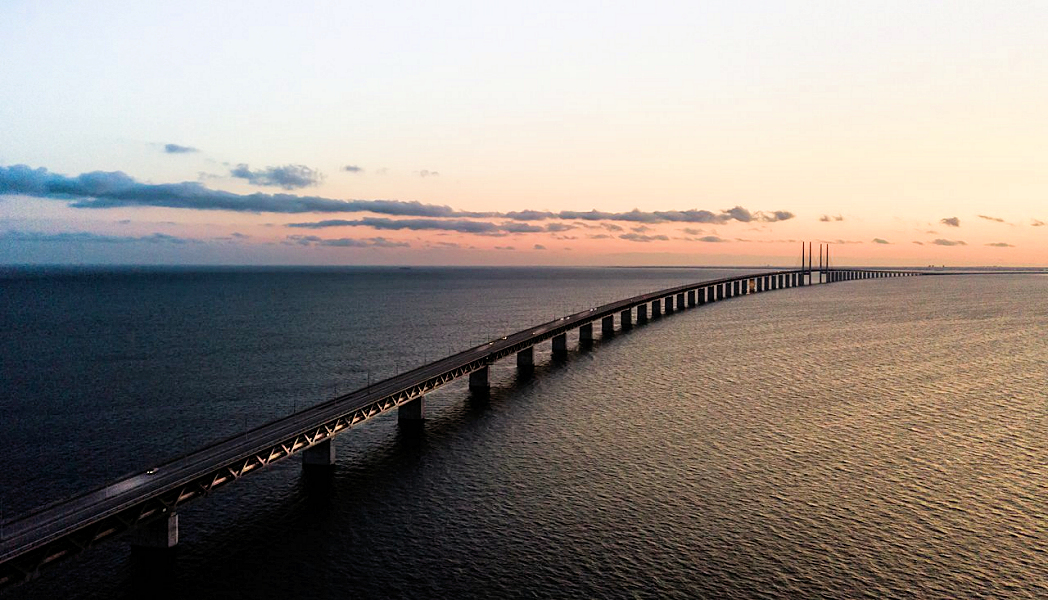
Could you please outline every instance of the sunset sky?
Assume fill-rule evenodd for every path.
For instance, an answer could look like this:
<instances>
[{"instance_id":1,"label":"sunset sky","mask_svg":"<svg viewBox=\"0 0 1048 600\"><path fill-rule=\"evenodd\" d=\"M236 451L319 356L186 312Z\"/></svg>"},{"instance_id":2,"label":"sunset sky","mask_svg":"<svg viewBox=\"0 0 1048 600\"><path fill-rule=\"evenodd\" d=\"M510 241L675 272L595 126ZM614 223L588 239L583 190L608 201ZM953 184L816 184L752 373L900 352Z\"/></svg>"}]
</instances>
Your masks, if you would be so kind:
<instances>
[{"instance_id":1,"label":"sunset sky","mask_svg":"<svg viewBox=\"0 0 1048 600\"><path fill-rule=\"evenodd\" d=\"M799 265L800 240L832 243L835 263L860 265L1046 265L1048 256L1048 4L1041 2L679 2L341 2L253 3L6 1L0 9L0 263L255 264Z\"/></svg>"}]
</instances>

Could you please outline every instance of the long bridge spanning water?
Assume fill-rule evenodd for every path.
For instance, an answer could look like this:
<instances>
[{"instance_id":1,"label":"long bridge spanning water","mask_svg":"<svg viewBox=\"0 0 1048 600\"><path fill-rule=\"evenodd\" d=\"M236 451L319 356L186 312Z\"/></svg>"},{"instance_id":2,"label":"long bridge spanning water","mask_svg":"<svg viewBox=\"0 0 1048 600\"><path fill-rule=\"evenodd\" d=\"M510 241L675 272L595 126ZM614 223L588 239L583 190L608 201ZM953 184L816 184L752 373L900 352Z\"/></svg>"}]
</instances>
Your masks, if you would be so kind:
<instances>
[{"instance_id":1,"label":"long bridge spanning water","mask_svg":"<svg viewBox=\"0 0 1048 600\"><path fill-rule=\"evenodd\" d=\"M554 359L568 356L568 333L577 329L579 343L592 342L598 322L603 336L622 330L666 314L746 295L822 283L931 274L914 270L810 268L765 272L694 283L635 296L579 312L508 335L430 363L220 441L78 497L45 507L0 525L0 588L34 578L42 568L77 554L98 543L127 532L132 545L149 548L170 548L178 543L178 509L186 503L279 460L301 452L304 468L313 469L334 465L335 452L333 437L371 418L397 408L399 421L407 425L423 422L425 414L425 394L458 378L468 376L470 390L487 391L489 365L515 354L517 367L524 370L534 367L534 346L550 340Z\"/></svg>"}]
</instances>

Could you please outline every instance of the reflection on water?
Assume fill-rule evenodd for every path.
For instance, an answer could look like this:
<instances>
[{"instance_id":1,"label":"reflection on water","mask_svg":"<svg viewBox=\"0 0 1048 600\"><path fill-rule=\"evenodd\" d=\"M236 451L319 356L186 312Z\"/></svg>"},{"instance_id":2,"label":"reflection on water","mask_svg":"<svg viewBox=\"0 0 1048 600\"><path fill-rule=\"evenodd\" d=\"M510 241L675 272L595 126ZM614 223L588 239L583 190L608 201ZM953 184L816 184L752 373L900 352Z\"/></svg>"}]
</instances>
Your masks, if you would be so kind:
<instances>
[{"instance_id":1,"label":"reflection on water","mask_svg":"<svg viewBox=\"0 0 1048 600\"><path fill-rule=\"evenodd\" d=\"M685 311L600 341L562 363L550 363L548 345L537 352L535 374L519 378L510 360L493 366L490 398L471 398L463 383L429 395L424 432L402 432L393 418L381 419L338 438L338 465L329 478L307 478L293 460L274 466L182 511L182 543L169 587L183 597L346 597L860 597L1043 597L1048 591L1045 470L1046 404L1048 278L974 276L875 280L775 292ZM472 324L487 319L502 334L544 320L523 307L545 295L574 294L564 304L594 304L702 275L632 270L587 270L569 289L558 272L454 271L432 289L432 302L403 303L418 281L371 272L368 294L382 286L394 301L368 321L359 298L333 281L301 279L293 296L319 324L297 334L278 323L295 311L263 281L210 283L206 294L185 281L144 284L138 295L159 286L182 295L153 320L136 312L127 325L136 341L73 360L80 375L58 369L63 386L80 381L92 394L109 384L91 377L124 362L136 343L150 358L174 341L164 360L142 358L153 378L184 382L98 407L112 416L146 411L159 429L187 414L193 429L207 430L210 406L276 408L290 391L276 384L276 400L261 397L261 384L229 381L243 364L266 383L305 369L298 381L341 363L366 340L391 356L399 343L407 361L427 340L489 330ZM135 567L123 545L114 542L13 591L11 598L134 596ZM57 422L61 431L76 429L55 399L43 412L5 396L4 413ZM52 483L75 488L61 468L28 474L16 468L4 480L32 491ZM47 361L47 343L20 359L23 388L41 396L45 377L31 370ZM45 325L24 314L26 339L93 327L74 319ZM5 422L3 443L34 460L36 446ZM149 441L132 427L127 444L114 445L127 462ZM138 284L124 281L91 288L111 300ZM179 327L211 313L222 315L196 328ZM215 304L214 290L228 284L228 301ZM188 358L203 347L213 348L210 358ZM346 331L355 334L357 346L341 346ZM438 315L411 316L408 306ZM252 363L263 356L274 373ZM113 323L95 315L103 331ZM180 358L196 370L179 371ZM269 340L272 327L286 337ZM122 392L139 382L115 384Z\"/></svg>"}]
</instances>

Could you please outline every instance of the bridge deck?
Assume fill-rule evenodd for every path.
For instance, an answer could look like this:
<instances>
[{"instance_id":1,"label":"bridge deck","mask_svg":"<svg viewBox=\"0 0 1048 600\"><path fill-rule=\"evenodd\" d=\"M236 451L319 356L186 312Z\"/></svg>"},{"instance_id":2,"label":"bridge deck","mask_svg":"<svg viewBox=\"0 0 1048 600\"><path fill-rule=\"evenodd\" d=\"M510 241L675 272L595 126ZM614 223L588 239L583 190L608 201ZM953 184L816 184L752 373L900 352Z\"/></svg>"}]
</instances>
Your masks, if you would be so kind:
<instances>
[{"instance_id":1,"label":"bridge deck","mask_svg":"<svg viewBox=\"0 0 1048 600\"><path fill-rule=\"evenodd\" d=\"M329 439L356 424L418 398L440 386L518 352L579 327L656 300L715 286L771 276L814 273L819 271L787 270L763 272L698 282L630 297L535 326L438 360L228 438L159 465L147 472L135 474L83 495L42 508L4 524L0 541L0 587L32 577L45 565L81 551L95 543L139 525L172 514L182 504L261 467ZM893 270L877 272L894 276L920 273Z\"/></svg>"}]
</instances>

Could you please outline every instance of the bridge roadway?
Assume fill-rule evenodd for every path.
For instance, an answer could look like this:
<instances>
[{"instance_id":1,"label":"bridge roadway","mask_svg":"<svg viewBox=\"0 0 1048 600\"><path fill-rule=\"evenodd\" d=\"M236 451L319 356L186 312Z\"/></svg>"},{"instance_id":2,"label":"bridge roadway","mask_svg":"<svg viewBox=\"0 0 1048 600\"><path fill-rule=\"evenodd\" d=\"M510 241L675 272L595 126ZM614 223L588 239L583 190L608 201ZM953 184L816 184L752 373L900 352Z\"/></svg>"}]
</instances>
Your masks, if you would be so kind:
<instances>
[{"instance_id":1,"label":"bridge roadway","mask_svg":"<svg viewBox=\"0 0 1048 600\"><path fill-rule=\"evenodd\" d=\"M334 461L330 438L359 423L397 407L415 406L415 418L421 418L423 394L465 375L482 372L481 385L487 386L487 366L512 354L527 352L527 361L517 363L525 367L531 363L531 348L540 343L560 336L560 353L566 354L566 334L573 329L581 329L620 314L623 328L633 325L632 310L637 307L637 322L646 322L650 302L653 316L671 311L676 297L676 310L746 294L798 286L820 278L818 269L763 272L699 282L635 296L547 322L460 352L228 438L80 496L53 504L2 524L0 531L0 588L35 577L42 567L76 554L101 541L133 528L146 531L144 545L162 547L177 544L177 510L181 505L271 463L306 449L323 450L329 462ZM845 279L918 275L920 271L877 271L838 269L824 271L827 282ZM554 339L554 354L558 353L558 343Z\"/></svg>"}]
</instances>

